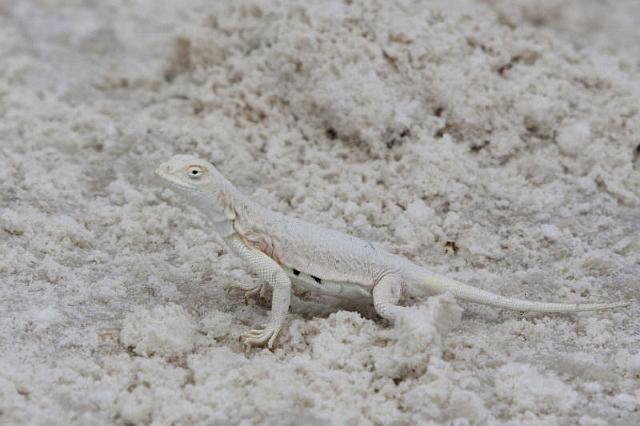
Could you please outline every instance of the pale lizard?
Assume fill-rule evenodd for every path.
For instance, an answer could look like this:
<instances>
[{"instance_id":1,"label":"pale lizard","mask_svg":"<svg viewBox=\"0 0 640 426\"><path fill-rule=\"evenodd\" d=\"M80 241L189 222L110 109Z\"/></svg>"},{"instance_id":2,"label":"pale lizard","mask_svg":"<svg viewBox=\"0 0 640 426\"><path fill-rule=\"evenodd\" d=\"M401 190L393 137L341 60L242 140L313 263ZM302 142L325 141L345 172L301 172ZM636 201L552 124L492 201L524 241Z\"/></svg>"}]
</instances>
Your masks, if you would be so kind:
<instances>
[{"instance_id":1,"label":"pale lizard","mask_svg":"<svg viewBox=\"0 0 640 426\"><path fill-rule=\"evenodd\" d=\"M458 299L512 310L561 313L608 309L627 306L628 302L585 304L548 303L509 298L478 289L427 270L402 257L391 254L361 239L267 209L252 201L238 190L209 162L192 156L178 155L158 167L155 173L173 190L186 197L187 202L202 211L210 220L231 251L245 261L248 269L258 277L259 283L239 286L249 293L256 293L266 281L273 287L271 316L267 326L244 333L240 338L246 346L266 345L271 348L284 324L290 303L292 284L322 294L345 298L372 298L375 310L380 316L393 322L409 308L398 306L403 297L418 297L450 292Z\"/></svg>"}]
</instances>

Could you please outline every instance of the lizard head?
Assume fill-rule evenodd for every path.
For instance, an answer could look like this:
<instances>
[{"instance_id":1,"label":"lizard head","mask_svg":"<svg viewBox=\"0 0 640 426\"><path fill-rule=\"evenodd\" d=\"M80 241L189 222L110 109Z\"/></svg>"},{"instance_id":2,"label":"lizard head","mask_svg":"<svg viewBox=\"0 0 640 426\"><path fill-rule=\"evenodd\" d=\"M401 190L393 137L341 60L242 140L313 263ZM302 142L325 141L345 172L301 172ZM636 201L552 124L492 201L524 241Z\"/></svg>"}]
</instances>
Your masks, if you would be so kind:
<instances>
[{"instance_id":1,"label":"lizard head","mask_svg":"<svg viewBox=\"0 0 640 426\"><path fill-rule=\"evenodd\" d=\"M173 189L179 192L185 191L190 192L204 191L206 187L210 187L215 184L214 179L216 175L211 172L216 170L213 165L206 161L193 156L185 155L176 155L166 162L162 164L155 170L155 174L161 178Z\"/></svg>"},{"instance_id":2,"label":"lizard head","mask_svg":"<svg viewBox=\"0 0 640 426\"><path fill-rule=\"evenodd\" d=\"M223 196L235 190L229 181L221 175L213 165L207 161L190 155L176 155L158 167L155 172L169 188L184 196L197 207L216 219L224 214L224 207L220 201Z\"/></svg>"}]
</instances>

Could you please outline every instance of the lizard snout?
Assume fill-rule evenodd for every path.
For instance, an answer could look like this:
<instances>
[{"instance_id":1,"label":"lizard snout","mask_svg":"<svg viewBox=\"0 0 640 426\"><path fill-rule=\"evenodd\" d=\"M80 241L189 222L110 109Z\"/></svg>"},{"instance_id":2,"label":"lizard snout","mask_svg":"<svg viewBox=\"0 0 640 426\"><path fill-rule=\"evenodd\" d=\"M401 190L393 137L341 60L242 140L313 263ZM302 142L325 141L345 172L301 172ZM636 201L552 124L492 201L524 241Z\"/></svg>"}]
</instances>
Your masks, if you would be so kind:
<instances>
[{"instance_id":1,"label":"lizard snout","mask_svg":"<svg viewBox=\"0 0 640 426\"><path fill-rule=\"evenodd\" d=\"M166 176L170 171L170 167L168 164L164 163L163 163L155 169L154 174L161 177Z\"/></svg>"}]
</instances>

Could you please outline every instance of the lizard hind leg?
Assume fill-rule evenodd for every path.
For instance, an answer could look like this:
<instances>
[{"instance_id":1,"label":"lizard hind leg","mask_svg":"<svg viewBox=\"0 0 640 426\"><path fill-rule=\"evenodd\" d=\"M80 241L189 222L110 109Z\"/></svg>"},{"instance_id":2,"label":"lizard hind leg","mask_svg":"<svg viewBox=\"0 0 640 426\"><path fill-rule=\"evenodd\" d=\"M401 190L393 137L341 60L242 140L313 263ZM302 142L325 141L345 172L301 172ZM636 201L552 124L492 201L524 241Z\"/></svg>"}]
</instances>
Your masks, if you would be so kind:
<instances>
[{"instance_id":1,"label":"lizard hind leg","mask_svg":"<svg viewBox=\"0 0 640 426\"><path fill-rule=\"evenodd\" d=\"M407 308L398 305L403 292L403 284L401 279L396 276L384 276L373 288L372 292L374 307L377 313L382 317L393 323L397 321L402 314L406 312Z\"/></svg>"},{"instance_id":2,"label":"lizard hind leg","mask_svg":"<svg viewBox=\"0 0 640 426\"><path fill-rule=\"evenodd\" d=\"M241 290L244 294L245 303L248 303L248 299L258 296L261 298L265 298L267 290L268 284L264 283L259 284L251 283L233 282L226 288L227 294L234 290Z\"/></svg>"}]
</instances>

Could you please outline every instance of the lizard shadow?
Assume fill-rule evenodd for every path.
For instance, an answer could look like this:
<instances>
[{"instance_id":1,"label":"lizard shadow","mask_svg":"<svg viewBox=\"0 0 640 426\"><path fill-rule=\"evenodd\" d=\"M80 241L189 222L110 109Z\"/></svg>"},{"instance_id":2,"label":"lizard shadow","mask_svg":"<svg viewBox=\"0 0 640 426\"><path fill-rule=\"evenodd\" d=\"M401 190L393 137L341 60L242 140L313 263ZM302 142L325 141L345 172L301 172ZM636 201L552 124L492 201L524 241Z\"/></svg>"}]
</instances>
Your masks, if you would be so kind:
<instances>
[{"instance_id":1,"label":"lizard shadow","mask_svg":"<svg viewBox=\"0 0 640 426\"><path fill-rule=\"evenodd\" d=\"M338 311L346 311L357 312L367 319L379 322L384 320L378 316L370 299L365 298L359 299L342 299L330 296L307 293L297 294L292 298L291 312L301 316L306 319L311 319L315 317L321 317L325 318Z\"/></svg>"}]
</instances>

